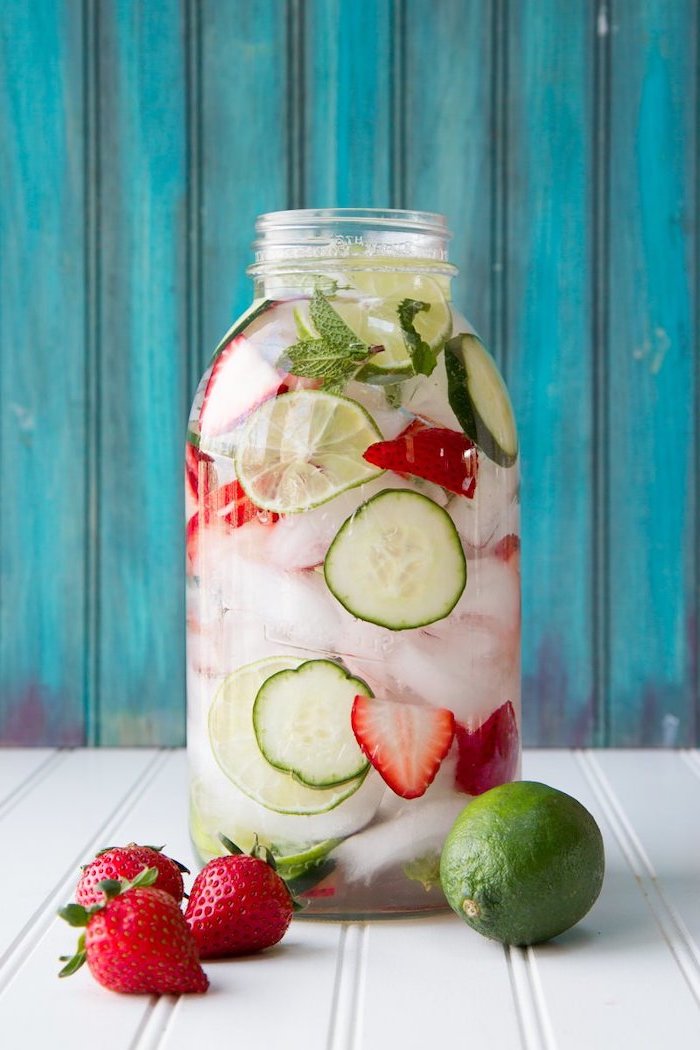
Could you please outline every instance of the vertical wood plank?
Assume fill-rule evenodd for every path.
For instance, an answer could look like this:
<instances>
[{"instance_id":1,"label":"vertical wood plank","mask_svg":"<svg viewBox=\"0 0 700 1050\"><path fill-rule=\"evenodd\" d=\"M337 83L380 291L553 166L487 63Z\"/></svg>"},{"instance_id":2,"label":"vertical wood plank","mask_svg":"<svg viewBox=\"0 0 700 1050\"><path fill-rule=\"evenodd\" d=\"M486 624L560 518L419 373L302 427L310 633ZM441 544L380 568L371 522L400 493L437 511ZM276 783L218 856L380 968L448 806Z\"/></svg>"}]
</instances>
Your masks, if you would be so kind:
<instances>
[{"instance_id":1,"label":"vertical wood plank","mask_svg":"<svg viewBox=\"0 0 700 1050\"><path fill-rule=\"evenodd\" d=\"M608 452L610 601L610 743L617 745L681 744L694 740L692 665L694 616L692 570L694 559L692 476L698 452L693 450L693 397L692 294L699 276L692 271L692 231L697 190L693 175L693 148L696 111L698 5L690 0L620 0L614 7L612 43L610 199L610 357L608 405L610 442Z\"/></svg>"},{"instance_id":2,"label":"vertical wood plank","mask_svg":"<svg viewBox=\"0 0 700 1050\"><path fill-rule=\"evenodd\" d=\"M184 740L181 465L183 428L186 417L185 277L186 211L186 125L183 11L179 0L146 5L126 0L102 0L99 10L99 245L100 293L98 306L100 341L99 382L100 431L98 456L99 560L98 743L176 744Z\"/></svg>"},{"instance_id":3,"label":"vertical wood plank","mask_svg":"<svg viewBox=\"0 0 700 1050\"><path fill-rule=\"evenodd\" d=\"M204 0L200 8L202 32L201 51L201 164L202 320L202 366L233 319L251 302L252 286L244 271L250 263L255 218L260 213L287 207L289 155L287 57L287 5L273 0Z\"/></svg>"},{"instance_id":4,"label":"vertical wood plank","mask_svg":"<svg viewBox=\"0 0 700 1050\"><path fill-rule=\"evenodd\" d=\"M83 32L81 4L66 0L28 4L18 0L7 0L0 15L0 136L2 140L0 186L0 279L3 291L0 319L0 452L2 479L0 510L0 739L9 744L77 744L83 741L84 562L85 470L85 325Z\"/></svg>"},{"instance_id":5,"label":"vertical wood plank","mask_svg":"<svg viewBox=\"0 0 700 1050\"><path fill-rule=\"evenodd\" d=\"M403 152L405 198L401 206L444 213L455 238L450 246L450 259L461 269L453 288L454 302L491 345L493 334L491 321L492 233L493 203L491 191L493 173L492 130L493 111L492 18L493 6L477 0L462 0L458 3L437 5L431 0L408 0L405 6L405 62L402 81L398 86L404 109L405 142ZM479 61L455 61L455 40L468 40Z\"/></svg>"},{"instance_id":6,"label":"vertical wood plank","mask_svg":"<svg viewBox=\"0 0 700 1050\"><path fill-rule=\"evenodd\" d=\"M523 710L527 742L583 744L594 739L594 709L592 662L592 462L591 233L590 188L592 175L591 135L593 8L560 0L544 0L540 3L508 5L507 246L507 373L521 432L523 525Z\"/></svg>"},{"instance_id":7,"label":"vertical wood plank","mask_svg":"<svg viewBox=\"0 0 700 1050\"><path fill-rule=\"evenodd\" d=\"M304 166L306 207L389 207L392 197L392 151L391 112L394 40L391 0L363 0L357 3L345 3L340 0L312 0L303 7L306 14L305 57L307 110Z\"/></svg>"}]
</instances>

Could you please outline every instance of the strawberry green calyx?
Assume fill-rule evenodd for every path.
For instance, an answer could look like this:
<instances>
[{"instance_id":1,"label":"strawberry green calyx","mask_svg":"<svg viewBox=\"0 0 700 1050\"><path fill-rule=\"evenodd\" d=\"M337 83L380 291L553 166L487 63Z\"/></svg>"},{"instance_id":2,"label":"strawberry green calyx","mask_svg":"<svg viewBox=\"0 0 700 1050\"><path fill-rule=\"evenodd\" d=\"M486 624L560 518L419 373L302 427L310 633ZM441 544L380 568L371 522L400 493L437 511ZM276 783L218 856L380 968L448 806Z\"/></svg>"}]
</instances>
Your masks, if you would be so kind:
<instances>
[{"instance_id":1,"label":"strawberry green calyx","mask_svg":"<svg viewBox=\"0 0 700 1050\"><path fill-rule=\"evenodd\" d=\"M66 963L58 974L60 978L70 976L76 972L85 963L87 956L85 948L85 935L83 932L79 937L77 949L73 956L61 956L59 960Z\"/></svg>"},{"instance_id":2,"label":"strawberry green calyx","mask_svg":"<svg viewBox=\"0 0 700 1050\"><path fill-rule=\"evenodd\" d=\"M231 855L250 856L260 860L277 873L278 867L275 857L269 848L260 842L257 835L254 836L254 843L249 853L247 853L230 840L223 833L219 833L218 838ZM287 886L294 912L302 911L306 906L303 902L297 899Z\"/></svg>"},{"instance_id":3,"label":"strawberry green calyx","mask_svg":"<svg viewBox=\"0 0 700 1050\"><path fill-rule=\"evenodd\" d=\"M217 836L229 853L233 855L244 855L245 851L239 847L221 832Z\"/></svg>"},{"instance_id":4,"label":"strawberry green calyx","mask_svg":"<svg viewBox=\"0 0 700 1050\"><path fill-rule=\"evenodd\" d=\"M265 845L261 844L257 835L254 836L254 843L249 853L243 850L222 833L218 833L218 838L231 855L248 855L260 859L274 870L277 871L277 865L273 854Z\"/></svg>"},{"instance_id":5,"label":"strawberry green calyx","mask_svg":"<svg viewBox=\"0 0 700 1050\"><path fill-rule=\"evenodd\" d=\"M80 904L70 903L58 910L58 915L72 927L83 928L87 926L92 916L103 910L112 899L134 888L152 886L158 876L158 869L145 867L133 880L121 880L109 879L99 882L98 889L104 894L104 901L87 907ZM61 956L59 960L66 964L59 973L58 977L67 977L75 973L86 962L85 935L83 932L78 941L76 952L71 956Z\"/></svg>"}]
</instances>

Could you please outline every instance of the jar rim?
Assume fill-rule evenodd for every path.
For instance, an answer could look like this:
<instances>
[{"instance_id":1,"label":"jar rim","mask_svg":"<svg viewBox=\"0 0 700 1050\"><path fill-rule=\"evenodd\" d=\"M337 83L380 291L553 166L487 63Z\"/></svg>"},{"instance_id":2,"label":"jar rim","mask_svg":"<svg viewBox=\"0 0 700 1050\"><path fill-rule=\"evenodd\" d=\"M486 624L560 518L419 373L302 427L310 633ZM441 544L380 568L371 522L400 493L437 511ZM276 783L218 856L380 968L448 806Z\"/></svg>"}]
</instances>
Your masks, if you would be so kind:
<instances>
[{"instance_id":1,"label":"jar rim","mask_svg":"<svg viewBox=\"0 0 700 1050\"><path fill-rule=\"evenodd\" d=\"M420 260L454 273L448 261L447 243L451 236L444 216L434 212L387 208L342 208L296 209L263 213L256 221L256 239L253 244L255 261L248 271L253 277L270 268L305 269L314 264L329 260L343 260L343 266L363 267L391 258L407 268L414 268Z\"/></svg>"},{"instance_id":2,"label":"jar rim","mask_svg":"<svg viewBox=\"0 0 700 1050\"><path fill-rule=\"evenodd\" d=\"M271 228L304 228L315 225L331 225L337 222L359 225L395 226L408 227L434 233L448 240L452 236L447 226L446 217L436 212L388 208L360 208L341 207L337 208L299 209L280 210L264 213L258 216L256 223L256 231L263 232Z\"/></svg>"}]
</instances>

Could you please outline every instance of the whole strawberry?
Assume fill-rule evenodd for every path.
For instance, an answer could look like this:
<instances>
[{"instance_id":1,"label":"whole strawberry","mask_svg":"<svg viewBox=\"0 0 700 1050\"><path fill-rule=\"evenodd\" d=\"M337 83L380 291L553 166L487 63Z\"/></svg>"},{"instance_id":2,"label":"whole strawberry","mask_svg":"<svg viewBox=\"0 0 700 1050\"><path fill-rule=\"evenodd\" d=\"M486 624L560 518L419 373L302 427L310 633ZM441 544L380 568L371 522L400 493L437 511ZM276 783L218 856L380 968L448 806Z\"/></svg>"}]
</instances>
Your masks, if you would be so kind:
<instances>
[{"instance_id":1,"label":"whole strawberry","mask_svg":"<svg viewBox=\"0 0 700 1050\"><path fill-rule=\"evenodd\" d=\"M131 843L123 847L109 847L101 850L91 862L84 866L76 890L75 898L78 903L88 907L103 900L103 893L98 889L99 883L105 880L133 879L146 867L156 868L158 873L156 883L158 889L170 894L178 903L182 901L184 894L182 872L188 872L187 868L162 853L163 846L144 846Z\"/></svg>"},{"instance_id":2,"label":"whole strawberry","mask_svg":"<svg viewBox=\"0 0 700 1050\"><path fill-rule=\"evenodd\" d=\"M274 868L274 858L264 847L255 846L252 855L246 854L221 834L221 840L231 854L210 860L194 880L185 914L202 959L252 953L274 945L282 938L288 927L297 905L284 882Z\"/></svg>"},{"instance_id":3,"label":"whole strawberry","mask_svg":"<svg viewBox=\"0 0 700 1050\"><path fill-rule=\"evenodd\" d=\"M67 962L58 976L70 976L86 961L94 978L108 990L124 993L166 994L200 993L206 991L209 982L200 964L196 945L177 903L170 894L152 887L158 876L157 868L144 869L132 882L103 881L99 888L103 901L88 908L78 904L68 904L58 914L73 926L84 927L75 956L62 960Z\"/></svg>"}]
</instances>

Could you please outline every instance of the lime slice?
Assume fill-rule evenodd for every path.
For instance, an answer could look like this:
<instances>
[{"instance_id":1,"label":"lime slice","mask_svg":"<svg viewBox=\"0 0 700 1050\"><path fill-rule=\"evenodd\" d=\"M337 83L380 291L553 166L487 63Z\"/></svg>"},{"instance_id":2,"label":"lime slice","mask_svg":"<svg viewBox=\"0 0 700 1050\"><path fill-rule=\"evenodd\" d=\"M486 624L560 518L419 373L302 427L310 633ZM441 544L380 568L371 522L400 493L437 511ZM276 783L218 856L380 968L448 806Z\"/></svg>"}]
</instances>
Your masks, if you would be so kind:
<instances>
[{"instance_id":1,"label":"lime slice","mask_svg":"<svg viewBox=\"0 0 700 1050\"><path fill-rule=\"evenodd\" d=\"M366 770L358 777L333 789L314 789L300 784L289 774L280 771L268 763L259 748L255 735L252 715L255 698L263 683L272 675L284 670L295 669L305 661L292 657L271 657L246 665L232 674L223 682L212 703L209 718L209 736L213 753L224 774L243 792L268 809L288 814L314 814L328 811L352 795L361 786L366 774Z\"/></svg>"},{"instance_id":2,"label":"lime slice","mask_svg":"<svg viewBox=\"0 0 700 1050\"><path fill-rule=\"evenodd\" d=\"M298 878L319 865L337 845L344 841L340 837L325 840L296 853L284 853L280 854L273 844L272 851L274 855L278 871L282 878L287 881Z\"/></svg>"},{"instance_id":3,"label":"lime slice","mask_svg":"<svg viewBox=\"0 0 700 1050\"><path fill-rule=\"evenodd\" d=\"M282 395L265 402L252 414L242 432L236 455L237 477L250 498L259 508L282 513L298 513L324 503L346 490L378 476L382 472L366 462L361 454L382 435L371 417L357 402L315 390L301 390Z\"/></svg>"},{"instance_id":4,"label":"lime slice","mask_svg":"<svg viewBox=\"0 0 700 1050\"><path fill-rule=\"evenodd\" d=\"M414 325L421 338L434 350L439 350L450 336L452 328L451 312L443 290L435 279L419 274L378 271L359 271L352 274L352 286L360 295L348 300L337 295L333 300L333 306L353 331L370 346L382 345L384 349L372 357L371 363L363 368L358 378L368 380L383 373L411 374L411 361L398 319L398 307L403 300L411 299L427 303L430 308L416 314Z\"/></svg>"},{"instance_id":5,"label":"lime slice","mask_svg":"<svg viewBox=\"0 0 700 1050\"><path fill-rule=\"evenodd\" d=\"M218 833L222 832L242 849L249 853L255 842L255 833L251 830L231 821L230 815L225 813L225 807L215 804L209 795L202 779L193 780L190 789L190 804L189 821L190 835L197 852L205 863L213 858L227 853L218 837Z\"/></svg>"}]
</instances>

